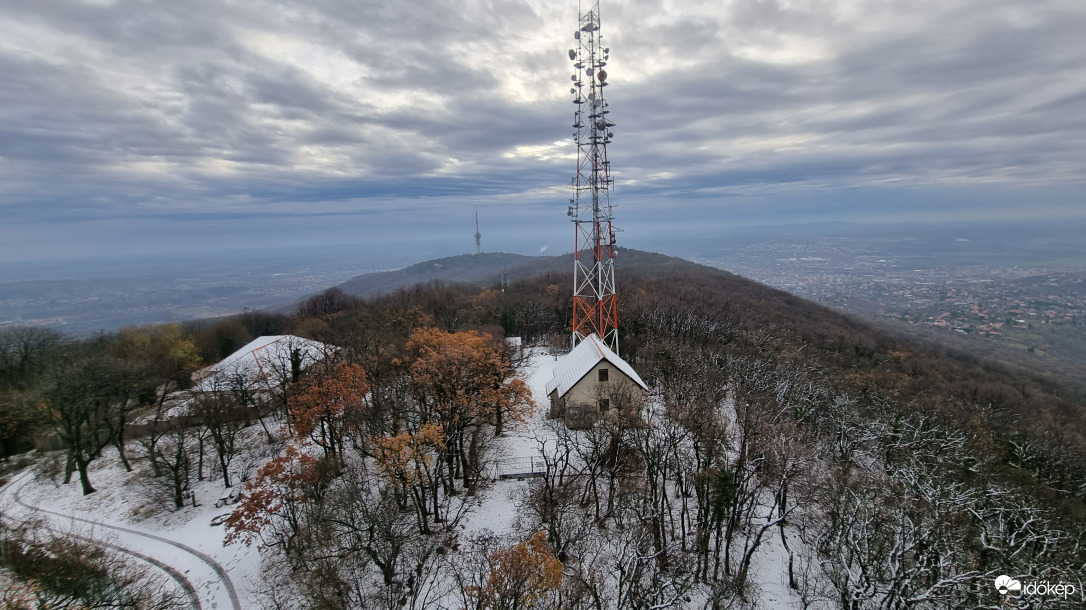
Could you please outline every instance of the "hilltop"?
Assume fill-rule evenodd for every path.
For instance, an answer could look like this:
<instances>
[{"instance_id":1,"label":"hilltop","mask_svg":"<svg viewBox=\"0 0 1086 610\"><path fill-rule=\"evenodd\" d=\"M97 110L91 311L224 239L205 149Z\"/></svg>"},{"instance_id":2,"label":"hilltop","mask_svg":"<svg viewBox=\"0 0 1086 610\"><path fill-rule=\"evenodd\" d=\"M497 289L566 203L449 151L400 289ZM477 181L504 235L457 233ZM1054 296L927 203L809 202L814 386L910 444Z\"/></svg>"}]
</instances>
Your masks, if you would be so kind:
<instances>
[{"instance_id":1,"label":"hilltop","mask_svg":"<svg viewBox=\"0 0 1086 610\"><path fill-rule=\"evenodd\" d=\"M538 275L553 274L571 274L571 253L554 256L531 256L507 253L484 253L459 255L421 262L399 270L364 274L353 278L335 287L352 296L367 298L389 293L397 289L433 281L485 286L498 284L503 276L510 282ZM686 266L690 269L703 267L685 260L661 254L626 248L616 248L615 264L616 270L650 268L665 272Z\"/></svg>"},{"instance_id":2,"label":"hilltop","mask_svg":"<svg viewBox=\"0 0 1086 610\"><path fill-rule=\"evenodd\" d=\"M855 384L861 375L895 379L897 386L884 389L922 406L944 402L940 408L950 416L963 416L961 404L994 405L1000 425L1041 435L1059 435L1060 440L1085 448L1086 412L1081 394L1071 385L1011 368L970 351L934 347L872 323L732 273L662 254L620 247L615 259L624 354L634 361L652 354L642 354L644 319L685 310L685 316L726 320L728 342L734 350L740 342L751 341L750 350L799 350L809 362L832 363L843 379L846 374ZM529 341L541 341L549 334L562 338L568 318L568 287L572 280L570 255L535 257L506 254L460 255L421 263L399 271L359 276L337 287L350 295L376 298L376 306L405 291L450 324L486 326L480 313L454 312L456 299L489 288L498 288L503 274L509 286L500 306L493 305L491 324L504 326L506 332L521 334ZM675 332L695 332L676 328Z\"/></svg>"},{"instance_id":3,"label":"hilltop","mask_svg":"<svg viewBox=\"0 0 1086 610\"><path fill-rule=\"evenodd\" d=\"M397 270L365 274L358 276L340 284L336 287L349 295L364 298L390 293L395 289L436 280L448 282L476 284L488 284L500 281L503 272L514 272L524 265L561 258L559 257L536 257L507 253L484 253L482 254L466 254L422 262Z\"/></svg>"},{"instance_id":4,"label":"hilltop","mask_svg":"<svg viewBox=\"0 0 1086 610\"><path fill-rule=\"evenodd\" d=\"M561 576L540 583L533 594L567 608L634 607L834 608L844 599L927 599L919 608L992 606L994 575L1077 583L1086 519L1086 407L1053 385L991 365L929 350L821 305L723 271L655 253L621 250L618 257L621 353L650 387L645 409L615 412L580 431L545 418L547 398L537 391L568 344L571 273L568 256L520 259L496 255L440 259L405 270L364 300L332 288L306 299L290 315L253 312L207 324L131 329L55 352L43 343L38 365L5 370L12 405L62 404L66 396L104 396L85 404L129 407L131 382L152 399L160 383L178 383L192 367L216 362L259 335L291 334L337 346L335 362L308 373L284 365L279 386L244 424L245 445L230 463L204 460L206 481L230 467L252 493L227 529L272 542L261 555L262 588L307 606L335 594L334 607L423 607L476 605L483 588L530 564L504 559L523 556ZM179 425L173 452L160 456L160 475L142 463L128 478L164 490L166 457L196 455L196 438ZM543 466L530 486L504 482L496 476L502 460L526 459ZM202 431L218 425L217 410L252 394L233 391L207 403ZM290 515L276 514L262 502L273 496L292 505ZM530 349L519 355L499 339L518 335ZM41 424L27 408L24 429ZM70 373L58 377L37 373L52 368ZM8 438L14 448L34 433ZM133 455L148 447L128 439ZM1081 607L1076 598L1051 607ZM97 381L115 377L126 383L111 386ZM329 544L344 551L329 559Z\"/></svg>"}]
</instances>

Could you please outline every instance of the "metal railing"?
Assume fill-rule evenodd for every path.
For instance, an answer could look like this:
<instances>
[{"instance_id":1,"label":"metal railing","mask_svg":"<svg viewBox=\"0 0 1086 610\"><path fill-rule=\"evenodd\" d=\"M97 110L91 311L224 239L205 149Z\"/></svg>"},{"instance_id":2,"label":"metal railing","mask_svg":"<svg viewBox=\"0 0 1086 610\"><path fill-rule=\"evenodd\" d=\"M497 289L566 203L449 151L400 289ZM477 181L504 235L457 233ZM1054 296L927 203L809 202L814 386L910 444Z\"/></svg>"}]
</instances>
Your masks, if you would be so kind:
<instances>
[{"instance_id":1,"label":"metal railing","mask_svg":"<svg viewBox=\"0 0 1086 610\"><path fill-rule=\"evenodd\" d=\"M506 458L495 460L494 465L494 479L522 479L543 476L546 472L546 464L543 456L529 456L525 457Z\"/></svg>"}]
</instances>

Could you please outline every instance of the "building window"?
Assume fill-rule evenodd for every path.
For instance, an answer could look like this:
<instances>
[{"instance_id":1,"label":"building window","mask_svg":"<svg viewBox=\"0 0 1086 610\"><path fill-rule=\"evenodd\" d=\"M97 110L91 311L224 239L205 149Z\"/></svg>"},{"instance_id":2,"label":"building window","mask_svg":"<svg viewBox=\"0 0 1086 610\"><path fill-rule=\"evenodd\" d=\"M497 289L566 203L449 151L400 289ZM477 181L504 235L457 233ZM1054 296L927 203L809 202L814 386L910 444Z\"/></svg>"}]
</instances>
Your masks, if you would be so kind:
<instances>
[{"instance_id":1,"label":"building window","mask_svg":"<svg viewBox=\"0 0 1086 610\"><path fill-rule=\"evenodd\" d=\"M609 379L609 374L608 369L602 368L604 369L599 369L598 374L598 382L607 382Z\"/></svg>"},{"instance_id":2,"label":"building window","mask_svg":"<svg viewBox=\"0 0 1086 610\"><path fill-rule=\"evenodd\" d=\"M610 404L609 399L601 398L598 402L598 407L600 411L605 411L609 410Z\"/></svg>"}]
</instances>

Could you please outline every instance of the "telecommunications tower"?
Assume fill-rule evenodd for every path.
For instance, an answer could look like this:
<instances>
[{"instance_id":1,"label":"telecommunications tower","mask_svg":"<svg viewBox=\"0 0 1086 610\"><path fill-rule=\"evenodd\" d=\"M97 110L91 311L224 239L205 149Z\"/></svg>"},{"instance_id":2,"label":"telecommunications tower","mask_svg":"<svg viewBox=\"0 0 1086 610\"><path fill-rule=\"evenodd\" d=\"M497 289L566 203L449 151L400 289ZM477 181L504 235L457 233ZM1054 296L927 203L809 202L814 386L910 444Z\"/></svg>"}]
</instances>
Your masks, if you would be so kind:
<instances>
[{"instance_id":1,"label":"telecommunications tower","mask_svg":"<svg viewBox=\"0 0 1086 610\"><path fill-rule=\"evenodd\" d=\"M613 136L604 89L607 84L606 66L610 49L602 46L599 4L597 0L586 13L579 13L578 29L573 34L576 46L568 51L575 71L572 77L573 85L570 90L575 106L573 137L577 147L576 173L570 184L572 195L567 213L572 219L575 229L572 341L574 345L592 334L597 334L612 351L618 354L617 304L613 266L615 231L609 194L613 186L607 155L607 145Z\"/></svg>"},{"instance_id":2,"label":"telecommunications tower","mask_svg":"<svg viewBox=\"0 0 1086 610\"><path fill-rule=\"evenodd\" d=\"M475 214L475 235L474 233L476 248L476 254L481 254L481 234L479 230L478 212L476 209Z\"/></svg>"}]
</instances>

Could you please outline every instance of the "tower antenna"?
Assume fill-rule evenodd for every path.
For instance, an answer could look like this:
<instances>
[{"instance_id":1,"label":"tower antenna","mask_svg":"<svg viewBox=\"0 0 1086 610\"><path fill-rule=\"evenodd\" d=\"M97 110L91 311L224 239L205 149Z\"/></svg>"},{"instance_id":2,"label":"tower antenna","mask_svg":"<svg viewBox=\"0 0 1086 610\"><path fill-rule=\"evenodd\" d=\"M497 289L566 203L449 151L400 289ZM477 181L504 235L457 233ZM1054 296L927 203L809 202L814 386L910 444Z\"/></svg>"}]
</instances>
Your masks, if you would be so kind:
<instances>
[{"instance_id":1,"label":"tower antenna","mask_svg":"<svg viewBox=\"0 0 1086 610\"><path fill-rule=\"evenodd\" d=\"M475 234L474 234L476 246L476 254L481 254L481 234L479 228L478 212L476 209L475 214Z\"/></svg>"},{"instance_id":2,"label":"tower antenna","mask_svg":"<svg viewBox=\"0 0 1086 610\"><path fill-rule=\"evenodd\" d=\"M615 124L609 120L610 111L603 90L608 84L606 67L610 49L603 46L598 0L586 12L578 16L578 28L573 35L576 45L568 52L574 68L570 92L575 106L573 136L577 149L576 173L569 185L572 192L567 213L575 227L572 330L573 345L596 333L613 352L618 353L618 322L613 260L616 229L613 225L613 207L609 197L613 184L609 169L607 146L613 136L611 129Z\"/></svg>"}]
</instances>

